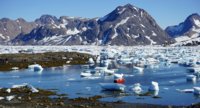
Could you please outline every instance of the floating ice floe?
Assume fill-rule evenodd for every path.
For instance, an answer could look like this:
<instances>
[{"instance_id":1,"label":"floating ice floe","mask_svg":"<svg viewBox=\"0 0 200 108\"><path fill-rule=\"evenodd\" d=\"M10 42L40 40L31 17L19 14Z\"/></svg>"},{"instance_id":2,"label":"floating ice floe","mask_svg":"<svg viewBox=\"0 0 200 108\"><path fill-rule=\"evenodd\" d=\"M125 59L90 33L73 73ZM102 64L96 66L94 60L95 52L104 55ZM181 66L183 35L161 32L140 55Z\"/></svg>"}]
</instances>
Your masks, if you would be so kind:
<instances>
[{"instance_id":1,"label":"floating ice floe","mask_svg":"<svg viewBox=\"0 0 200 108\"><path fill-rule=\"evenodd\" d=\"M197 79L198 78L194 75L187 75L186 78L187 81L190 81L195 82Z\"/></svg>"},{"instance_id":2,"label":"floating ice floe","mask_svg":"<svg viewBox=\"0 0 200 108\"><path fill-rule=\"evenodd\" d=\"M159 87L158 82L152 81L150 87L149 86L149 91L159 91Z\"/></svg>"},{"instance_id":3,"label":"floating ice floe","mask_svg":"<svg viewBox=\"0 0 200 108\"><path fill-rule=\"evenodd\" d=\"M200 87L193 87L194 91L195 96L196 95L200 95Z\"/></svg>"},{"instance_id":4,"label":"floating ice floe","mask_svg":"<svg viewBox=\"0 0 200 108\"><path fill-rule=\"evenodd\" d=\"M83 77L88 77L92 76L91 72L88 70L86 71L81 72L80 76Z\"/></svg>"},{"instance_id":5,"label":"floating ice floe","mask_svg":"<svg viewBox=\"0 0 200 108\"><path fill-rule=\"evenodd\" d=\"M141 93L142 91L142 89L140 83L135 83L134 85L130 87L130 90L137 94Z\"/></svg>"},{"instance_id":6,"label":"floating ice floe","mask_svg":"<svg viewBox=\"0 0 200 108\"><path fill-rule=\"evenodd\" d=\"M113 75L115 72L115 70L105 69L104 72L105 75Z\"/></svg>"},{"instance_id":7,"label":"floating ice floe","mask_svg":"<svg viewBox=\"0 0 200 108\"><path fill-rule=\"evenodd\" d=\"M20 85L13 85L12 88L19 88L26 87L30 88L30 89L32 93L36 93L40 91L38 90L34 87L33 86L26 83L24 83Z\"/></svg>"},{"instance_id":8,"label":"floating ice floe","mask_svg":"<svg viewBox=\"0 0 200 108\"><path fill-rule=\"evenodd\" d=\"M183 90L179 89L176 89L177 91L185 93L193 93L194 91L194 89L181 89Z\"/></svg>"},{"instance_id":9,"label":"floating ice floe","mask_svg":"<svg viewBox=\"0 0 200 108\"><path fill-rule=\"evenodd\" d=\"M34 65L29 65L28 68L33 70L34 71L39 72L43 71L43 69L41 65L37 64L32 64Z\"/></svg>"},{"instance_id":10,"label":"floating ice floe","mask_svg":"<svg viewBox=\"0 0 200 108\"><path fill-rule=\"evenodd\" d=\"M114 83L100 83L100 85L104 91L105 90L118 91L124 91L126 86L122 84Z\"/></svg>"},{"instance_id":11,"label":"floating ice floe","mask_svg":"<svg viewBox=\"0 0 200 108\"><path fill-rule=\"evenodd\" d=\"M135 66L133 66L134 71L139 72L143 72L144 68Z\"/></svg>"}]
</instances>

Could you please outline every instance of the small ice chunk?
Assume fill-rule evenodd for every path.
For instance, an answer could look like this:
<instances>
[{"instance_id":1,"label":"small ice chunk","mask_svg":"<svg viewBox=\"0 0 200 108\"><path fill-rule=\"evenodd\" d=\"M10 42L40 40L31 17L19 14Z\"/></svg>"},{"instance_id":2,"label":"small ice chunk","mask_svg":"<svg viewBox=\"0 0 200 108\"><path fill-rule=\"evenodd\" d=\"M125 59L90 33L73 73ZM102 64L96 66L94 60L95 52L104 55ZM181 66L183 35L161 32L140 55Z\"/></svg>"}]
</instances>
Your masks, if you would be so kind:
<instances>
[{"instance_id":1,"label":"small ice chunk","mask_svg":"<svg viewBox=\"0 0 200 108\"><path fill-rule=\"evenodd\" d=\"M186 76L187 78L186 77L187 81L191 81L195 82L197 78L196 77L195 75L188 75Z\"/></svg>"},{"instance_id":2,"label":"small ice chunk","mask_svg":"<svg viewBox=\"0 0 200 108\"><path fill-rule=\"evenodd\" d=\"M139 94L142 90L140 83L135 83L131 88L131 89L134 93Z\"/></svg>"},{"instance_id":3,"label":"small ice chunk","mask_svg":"<svg viewBox=\"0 0 200 108\"><path fill-rule=\"evenodd\" d=\"M27 83L22 83L24 84L17 85L13 85L12 88L20 88L24 87L28 85Z\"/></svg>"},{"instance_id":4,"label":"small ice chunk","mask_svg":"<svg viewBox=\"0 0 200 108\"><path fill-rule=\"evenodd\" d=\"M0 97L0 100L6 99L4 97Z\"/></svg>"},{"instance_id":5,"label":"small ice chunk","mask_svg":"<svg viewBox=\"0 0 200 108\"><path fill-rule=\"evenodd\" d=\"M91 91L91 87L84 87L89 91Z\"/></svg>"},{"instance_id":6,"label":"small ice chunk","mask_svg":"<svg viewBox=\"0 0 200 108\"><path fill-rule=\"evenodd\" d=\"M9 87L6 91L7 93L11 93L11 89Z\"/></svg>"},{"instance_id":7,"label":"small ice chunk","mask_svg":"<svg viewBox=\"0 0 200 108\"><path fill-rule=\"evenodd\" d=\"M89 63L90 64L94 64L94 62L93 58L89 58L88 64Z\"/></svg>"},{"instance_id":8,"label":"small ice chunk","mask_svg":"<svg viewBox=\"0 0 200 108\"><path fill-rule=\"evenodd\" d=\"M194 91L194 94L199 95L200 95L200 87L193 87Z\"/></svg>"},{"instance_id":9,"label":"small ice chunk","mask_svg":"<svg viewBox=\"0 0 200 108\"><path fill-rule=\"evenodd\" d=\"M10 101L16 97L13 95L11 96L6 96L6 100L9 101Z\"/></svg>"},{"instance_id":10,"label":"small ice chunk","mask_svg":"<svg viewBox=\"0 0 200 108\"><path fill-rule=\"evenodd\" d=\"M172 83L173 84L177 82L173 81L169 81L169 83Z\"/></svg>"},{"instance_id":11,"label":"small ice chunk","mask_svg":"<svg viewBox=\"0 0 200 108\"><path fill-rule=\"evenodd\" d=\"M31 85L26 84L28 83L24 83L20 85L13 85L12 88L21 88L27 86L29 89L30 87L30 89L32 93L36 93L40 91L38 90L34 87Z\"/></svg>"},{"instance_id":12,"label":"small ice chunk","mask_svg":"<svg viewBox=\"0 0 200 108\"><path fill-rule=\"evenodd\" d=\"M32 93L36 93L40 91L38 90L34 87L31 85L29 85L30 89L31 89Z\"/></svg>"},{"instance_id":13,"label":"small ice chunk","mask_svg":"<svg viewBox=\"0 0 200 108\"><path fill-rule=\"evenodd\" d=\"M194 89L181 89L183 90L179 89L176 89L177 91L185 93L193 93L194 91Z\"/></svg>"}]
</instances>

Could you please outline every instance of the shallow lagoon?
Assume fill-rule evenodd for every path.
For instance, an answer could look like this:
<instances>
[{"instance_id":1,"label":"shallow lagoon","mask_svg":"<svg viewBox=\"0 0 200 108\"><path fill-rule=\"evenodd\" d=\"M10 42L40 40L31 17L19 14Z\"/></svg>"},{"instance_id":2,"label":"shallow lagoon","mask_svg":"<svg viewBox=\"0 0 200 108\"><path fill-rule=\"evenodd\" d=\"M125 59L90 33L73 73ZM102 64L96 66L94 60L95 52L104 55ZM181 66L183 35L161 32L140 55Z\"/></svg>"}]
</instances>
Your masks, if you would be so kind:
<instances>
[{"instance_id":1,"label":"shallow lagoon","mask_svg":"<svg viewBox=\"0 0 200 108\"><path fill-rule=\"evenodd\" d=\"M106 98L102 98L101 101L107 101L111 102L116 101L122 101L132 103L148 103L152 104L173 105L191 105L189 104L200 102L200 98L192 93L181 93L175 89L191 89L195 86L200 86L199 80L195 83L189 82L186 81L186 75L189 73L186 73L186 68L178 65L171 65L170 67L160 64L159 66L152 69L145 69L143 73L139 73L135 72L130 68L122 67L116 73L124 73L126 82L125 81L126 88L125 93L106 91L102 91L99 83L109 82L108 83L113 82L113 76L106 76L86 78L80 78L80 72L82 71L81 66L66 66L60 67L46 68L41 72L34 72L30 70L21 70L9 72L0 72L0 87L10 87L15 84L28 83L38 88L49 89L56 89L60 93L68 94L68 97L72 98L81 97L88 97L96 95L101 95ZM155 81L159 82L160 90L158 96L162 98L153 98L153 96L138 96L134 95L130 90L129 92L129 87L135 83L140 83L144 92L147 91L151 81Z\"/></svg>"}]
</instances>

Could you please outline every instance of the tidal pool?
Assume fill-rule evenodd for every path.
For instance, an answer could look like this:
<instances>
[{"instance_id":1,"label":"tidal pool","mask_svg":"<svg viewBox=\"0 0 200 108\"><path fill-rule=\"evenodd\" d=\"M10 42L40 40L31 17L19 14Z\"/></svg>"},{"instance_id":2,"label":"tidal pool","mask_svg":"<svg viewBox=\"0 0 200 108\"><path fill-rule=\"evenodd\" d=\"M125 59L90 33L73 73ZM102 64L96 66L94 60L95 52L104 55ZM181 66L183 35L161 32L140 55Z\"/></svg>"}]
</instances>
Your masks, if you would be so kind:
<instances>
[{"instance_id":1,"label":"tidal pool","mask_svg":"<svg viewBox=\"0 0 200 108\"><path fill-rule=\"evenodd\" d=\"M200 86L199 79L196 83L188 82L186 80L186 74L187 76L186 68L178 65L174 64L168 67L161 64L157 67L152 69L144 69L144 73L139 73L135 72L130 68L122 67L118 69L117 73L123 73L125 76L125 81L126 89L124 93L118 92L106 91L102 91L101 87L100 87L99 83L113 83L113 76L104 76L85 78L81 78L80 75L81 71L83 71L80 66L68 66L58 67L46 68L41 72L35 72L27 69L8 72L0 72L0 88L7 87L11 87L12 85L26 83L30 84L37 88L48 89L55 89L58 93L62 93L67 94L69 98L84 97L89 97L99 95L105 97L99 100L104 101L112 102L117 101L122 101L130 103L147 103L151 104L172 105L190 105L194 103L200 102L200 98L192 93L182 93L176 90L179 89L191 89L195 86ZM129 90L129 87L135 83L140 83L144 92L148 91L148 88L152 81L158 81L160 89L158 93L159 98L153 98L153 96L136 96L133 92Z\"/></svg>"}]
</instances>

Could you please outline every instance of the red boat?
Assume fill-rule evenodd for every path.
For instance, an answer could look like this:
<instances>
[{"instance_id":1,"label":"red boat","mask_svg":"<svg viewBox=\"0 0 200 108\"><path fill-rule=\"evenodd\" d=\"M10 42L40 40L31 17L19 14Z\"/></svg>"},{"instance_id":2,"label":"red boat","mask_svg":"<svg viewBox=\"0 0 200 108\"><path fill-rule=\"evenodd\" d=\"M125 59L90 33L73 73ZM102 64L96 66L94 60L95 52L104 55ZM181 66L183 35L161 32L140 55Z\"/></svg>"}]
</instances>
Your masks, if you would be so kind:
<instances>
[{"instance_id":1,"label":"red boat","mask_svg":"<svg viewBox=\"0 0 200 108\"><path fill-rule=\"evenodd\" d=\"M115 78L114 83L124 83L125 81L125 79L121 78L120 79L116 79Z\"/></svg>"}]
</instances>

